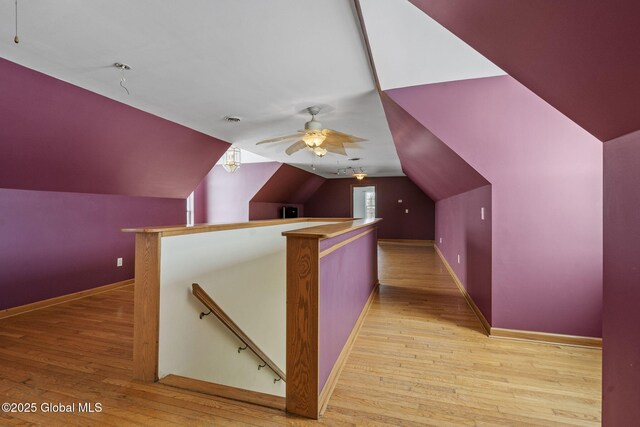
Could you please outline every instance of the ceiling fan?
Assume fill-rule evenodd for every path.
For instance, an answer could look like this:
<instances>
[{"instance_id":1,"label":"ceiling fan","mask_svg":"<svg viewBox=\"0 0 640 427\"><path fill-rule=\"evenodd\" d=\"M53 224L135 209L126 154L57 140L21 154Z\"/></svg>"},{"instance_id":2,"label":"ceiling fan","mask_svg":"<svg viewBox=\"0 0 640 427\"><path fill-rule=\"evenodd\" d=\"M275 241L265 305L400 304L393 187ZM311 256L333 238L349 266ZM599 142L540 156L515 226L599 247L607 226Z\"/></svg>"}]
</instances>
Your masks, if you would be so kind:
<instances>
[{"instance_id":1,"label":"ceiling fan","mask_svg":"<svg viewBox=\"0 0 640 427\"><path fill-rule=\"evenodd\" d=\"M312 117L311 120L305 123L304 131L299 131L295 134L259 141L256 145L271 143L281 142L298 139L285 150L286 154L291 155L300 150L307 148L313 151L318 157L322 157L328 152L346 156L345 144L349 144L366 141L365 139L326 128L314 117L320 112L320 108L316 106L306 108Z\"/></svg>"}]
</instances>

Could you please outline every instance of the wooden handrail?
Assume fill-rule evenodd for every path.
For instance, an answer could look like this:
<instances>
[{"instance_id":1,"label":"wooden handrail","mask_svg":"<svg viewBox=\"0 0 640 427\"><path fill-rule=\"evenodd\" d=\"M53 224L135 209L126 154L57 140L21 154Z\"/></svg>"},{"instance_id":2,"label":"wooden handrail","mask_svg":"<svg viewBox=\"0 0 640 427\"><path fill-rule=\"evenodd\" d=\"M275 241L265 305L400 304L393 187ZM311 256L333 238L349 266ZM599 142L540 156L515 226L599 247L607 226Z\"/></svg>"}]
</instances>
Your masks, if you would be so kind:
<instances>
[{"instance_id":1,"label":"wooden handrail","mask_svg":"<svg viewBox=\"0 0 640 427\"><path fill-rule=\"evenodd\" d=\"M209 309L235 336L246 346L282 380L286 382L286 375L240 328L212 299L197 283L192 283L192 294Z\"/></svg>"}]
</instances>

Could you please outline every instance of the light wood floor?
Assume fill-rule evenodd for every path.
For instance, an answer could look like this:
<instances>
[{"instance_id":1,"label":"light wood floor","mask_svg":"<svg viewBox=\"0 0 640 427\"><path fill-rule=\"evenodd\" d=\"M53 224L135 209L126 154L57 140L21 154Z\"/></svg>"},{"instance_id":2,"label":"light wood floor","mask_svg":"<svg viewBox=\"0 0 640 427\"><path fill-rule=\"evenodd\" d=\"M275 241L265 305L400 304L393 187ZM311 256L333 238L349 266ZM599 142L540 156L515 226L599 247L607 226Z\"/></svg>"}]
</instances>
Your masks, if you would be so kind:
<instances>
[{"instance_id":1,"label":"light wood floor","mask_svg":"<svg viewBox=\"0 0 640 427\"><path fill-rule=\"evenodd\" d=\"M386 243L380 246L381 286L322 420L313 422L286 415L279 411L197 394L157 384L149 385L131 382L133 288L128 287L0 321L0 402L44 403L101 402L102 413L0 413L0 425L190 425L291 425L316 424L332 425L599 425L600 416L601 352L596 350L527 343L487 338L432 248Z\"/></svg>"}]
</instances>

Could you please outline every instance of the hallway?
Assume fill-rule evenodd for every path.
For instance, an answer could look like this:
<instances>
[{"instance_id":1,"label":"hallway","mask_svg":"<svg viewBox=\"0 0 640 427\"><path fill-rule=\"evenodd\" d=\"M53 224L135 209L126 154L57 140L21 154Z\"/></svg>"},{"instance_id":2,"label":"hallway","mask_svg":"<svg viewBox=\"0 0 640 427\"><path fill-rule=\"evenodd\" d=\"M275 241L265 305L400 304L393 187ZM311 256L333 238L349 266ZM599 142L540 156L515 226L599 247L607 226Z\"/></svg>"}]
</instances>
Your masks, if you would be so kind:
<instances>
[{"instance_id":1,"label":"hallway","mask_svg":"<svg viewBox=\"0 0 640 427\"><path fill-rule=\"evenodd\" d=\"M557 346L489 338L482 332L480 324L455 285L433 247L380 243L379 247L380 293L371 308L330 403L327 414L357 408L352 402L357 401L358 410L389 424L408 422L442 425L447 423L462 424L517 425L538 424L600 425L601 350Z\"/></svg>"},{"instance_id":2,"label":"hallway","mask_svg":"<svg viewBox=\"0 0 640 427\"><path fill-rule=\"evenodd\" d=\"M98 425L304 425L308 424L341 425L599 425L600 413L601 354L599 350L557 346L487 338L432 247L381 242L379 246L380 291L373 303L339 380L324 417L317 423L286 415L281 412L156 384L148 385L131 381L133 286L108 292L0 321L0 393L4 402L102 403L101 413L0 413L0 424L30 423L52 425L94 424Z\"/></svg>"}]
</instances>

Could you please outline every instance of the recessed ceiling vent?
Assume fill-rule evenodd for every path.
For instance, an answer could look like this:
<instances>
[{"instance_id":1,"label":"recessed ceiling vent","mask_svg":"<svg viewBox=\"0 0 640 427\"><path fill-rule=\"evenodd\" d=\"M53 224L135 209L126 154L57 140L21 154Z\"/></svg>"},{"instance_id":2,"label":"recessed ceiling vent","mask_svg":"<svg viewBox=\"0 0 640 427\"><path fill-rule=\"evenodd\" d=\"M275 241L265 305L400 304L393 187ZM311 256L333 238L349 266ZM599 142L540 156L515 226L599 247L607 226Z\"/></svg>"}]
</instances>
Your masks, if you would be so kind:
<instances>
[{"instance_id":1,"label":"recessed ceiling vent","mask_svg":"<svg viewBox=\"0 0 640 427\"><path fill-rule=\"evenodd\" d=\"M233 123L237 123L241 121L241 118L240 118L236 116L226 116L222 119L224 119L224 121Z\"/></svg>"}]
</instances>

